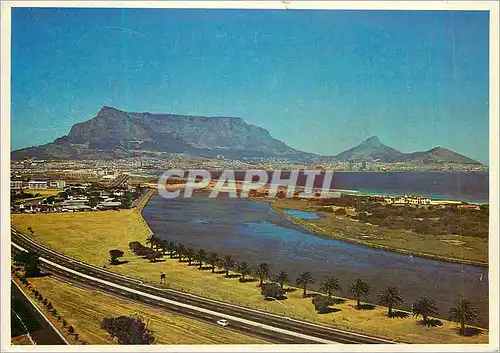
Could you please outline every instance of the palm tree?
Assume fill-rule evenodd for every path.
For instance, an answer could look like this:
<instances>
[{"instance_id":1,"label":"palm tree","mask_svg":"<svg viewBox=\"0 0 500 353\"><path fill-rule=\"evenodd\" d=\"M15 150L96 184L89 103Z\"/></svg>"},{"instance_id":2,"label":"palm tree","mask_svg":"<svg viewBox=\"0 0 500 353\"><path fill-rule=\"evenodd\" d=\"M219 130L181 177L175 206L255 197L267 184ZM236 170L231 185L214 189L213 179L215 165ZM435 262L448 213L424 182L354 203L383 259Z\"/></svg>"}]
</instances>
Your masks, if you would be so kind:
<instances>
[{"instance_id":1,"label":"palm tree","mask_svg":"<svg viewBox=\"0 0 500 353\"><path fill-rule=\"evenodd\" d=\"M276 277L276 281L280 286L282 290L284 285L284 284L288 282L289 282L289 277L288 273L282 270L282 271L279 272Z\"/></svg>"},{"instance_id":2,"label":"palm tree","mask_svg":"<svg viewBox=\"0 0 500 353\"><path fill-rule=\"evenodd\" d=\"M355 296L357 300L357 307L360 307L360 301L361 297L365 297L369 294L370 288L369 286L363 279L359 278L358 279L350 284L350 292L355 295Z\"/></svg>"},{"instance_id":3,"label":"palm tree","mask_svg":"<svg viewBox=\"0 0 500 353\"><path fill-rule=\"evenodd\" d=\"M449 316L451 320L455 322L460 323L461 326L460 331L460 335L465 335L465 327L466 323L471 324L475 322L478 318L478 314L476 310L472 305L471 302L465 299L458 299L455 307L454 307L449 310Z\"/></svg>"},{"instance_id":4,"label":"palm tree","mask_svg":"<svg viewBox=\"0 0 500 353\"><path fill-rule=\"evenodd\" d=\"M159 237L154 234L150 234L152 235L149 235L146 241L146 244L150 244L151 249L153 249L153 247L157 245L157 244L160 239Z\"/></svg>"},{"instance_id":5,"label":"palm tree","mask_svg":"<svg viewBox=\"0 0 500 353\"><path fill-rule=\"evenodd\" d=\"M183 258L187 251L187 249L183 244L179 244L177 245L176 254L177 252L179 262L181 262Z\"/></svg>"},{"instance_id":6,"label":"palm tree","mask_svg":"<svg viewBox=\"0 0 500 353\"><path fill-rule=\"evenodd\" d=\"M424 323L428 323L428 316L433 315L438 313L438 312L435 301L428 297L424 297L414 302L413 301L412 308L413 316L417 317L421 315L423 318Z\"/></svg>"},{"instance_id":7,"label":"palm tree","mask_svg":"<svg viewBox=\"0 0 500 353\"><path fill-rule=\"evenodd\" d=\"M388 286L387 288L382 291L378 294L379 304L383 305L388 307L388 316L392 318L392 311L393 307L401 305L403 302L403 298L399 291L396 287L392 286Z\"/></svg>"},{"instance_id":8,"label":"palm tree","mask_svg":"<svg viewBox=\"0 0 500 353\"><path fill-rule=\"evenodd\" d=\"M259 277L260 283L259 282L259 287L261 287L263 283L264 280L270 277L270 269L268 264L266 263L261 263L261 264L256 267L255 266L254 272L257 277Z\"/></svg>"},{"instance_id":9,"label":"palm tree","mask_svg":"<svg viewBox=\"0 0 500 353\"><path fill-rule=\"evenodd\" d=\"M175 252L177 248L177 244L173 242L168 242L167 245L167 249L169 253L169 257L171 258L173 257Z\"/></svg>"},{"instance_id":10,"label":"palm tree","mask_svg":"<svg viewBox=\"0 0 500 353\"><path fill-rule=\"evenodd\" d=\"M221 266L226 272L225 276L228 277L229 275L229 270L234 267L235 263L235 262L230 255L225 255L221 260Z\"/></svg>"},{"instance_id":11,"label":"palm tree","mask_svg":"<svg viewBox=\"0 0 500 353\"><path fill-rule=\"evenodd\" d=\"M162 250L160 251L164 254L166 254L167 251L169 246L169 242L165 239L159 239L157 242L156 247L157 245L157 249Z\"/></svg>"},{"instance_id":12,"label":"palm tree","mask_svg":"<svg viewBox=\"0 0 500 353\"><path fill-rule=\"evenodd\" d=\"M188 265L191 266L193 259L196 253L195 249L191 248L187 248L185 253L186 257L188 260Z\"/></svg>"},{"instance_id":13,"label":"palm tree","mask_svg":"<svg viewBox=\"0 0 500 353\"><path fill-rule=\"evenodd\" d=\"M207 252L203 249L199 249L196 255L196 260L197 260L199 264L199 268L201 271L203 264L204 260L205 261L207 256Z\"/></svg>"},{"instance_id":14,"label":"palm tree","mask_svg":"<svg viewBox=\"0 0 500 353\"><path fill-rule=\"evenodd\" d=\"M334 277L328 277L322 281L322 284L319 290L327 294L329 298L331 298L334 291L341 291L341 287L340 283L338 279Z\"/></svg>"},{"instance_id":15,"label":"palm tree","mask_svg":"<svg viewBox=\"0 0 500 353\"><path fill-rule=\"evenodd\" d=\"M246 262L243 262L239 264L238 263L237 270L241 275L242 276L241 278L242 282L245 282L245 276L251 274L252 270L251 266Z\"/></svg>"},{"instance_id":16,"label":"palm tree","mask_svg":"<svg viewBox=\"0 0 500 353\"><path fill-rule=\"evenodd\" d=\"M206 260L212 267L212 273L216 272L215 271L215 268L217 264L220 260L219 255L216 253L214 252L209 254Z\"/></svg>"},{"instance_id":17,"label":"palm tree","mask_svg":"<svg viewBox=\"0 0 500 353\"><path fill-rule=\"evenodd\" d=\"M307 287L309 284L312 284L316 281L310 272L305 272L301 274L300 274L298 278L296 279L296 283L297 285L302 287L303 289L303 296L305 299L306 295L306 291Z\"/></svg>"}]
</instances>

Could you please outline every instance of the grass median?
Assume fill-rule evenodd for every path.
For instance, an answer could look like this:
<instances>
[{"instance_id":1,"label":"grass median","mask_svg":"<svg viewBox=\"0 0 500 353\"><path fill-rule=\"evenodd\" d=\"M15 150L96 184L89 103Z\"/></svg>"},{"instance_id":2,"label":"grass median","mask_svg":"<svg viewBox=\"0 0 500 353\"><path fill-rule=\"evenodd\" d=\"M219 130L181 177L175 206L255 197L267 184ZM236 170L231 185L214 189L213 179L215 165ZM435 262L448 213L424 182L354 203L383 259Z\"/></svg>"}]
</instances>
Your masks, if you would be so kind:
<instances>
[{"instance_id":1,"label":"grass median","mask_svg":"<svg viewBox=\"0 0 500 353\"><path fill-rule=\"evenodd\" d=\"M111 339L104 329L100 329L100 323L105 317L109 317L138 315L143 317L148 326L153 332L155 339L155 344L262 344L267 342L256 338L231 331L216 325L202 322L119 298L96 291L74 286L50 277L29 278L30 284L52 303L53 307L57 309L58 313L71 325L84 341L91 344L117 344L116 340Z\"/></svg>"},{"instance_id":2,"label":"grass median","mask_svg":"<svg viewBox=\"0 0 500 353\"><path fill-rule=\"evenodd\" d=\"M226 278L221 274L212 274L210 270L198 270L196 266L190 266L175 259L165 257L160 261L153 263L135 255L128 248L128 242L136 240L144 243L150 231L137 210L91 212L68 214L20 214L12 215L12 225L27 234L28 227L32 227L34 238L56 250L97 266L107 266L110 270L158 283L161 271L166 273L168 287L214 299L276 313L352 331L410 343L488 343L487 329L477 336L465 337L457 335L458 325L444 320L443 326L430 328L418 325L416 319L410 316L406 318L387 318L387 308L377 306L372 310L355 310L355 301L349 300L335 306L338 311L325 314L320 314L315 311L310 298L301 298L301 289L288 293L288 300L278 301L264 301L256 282L240 283L237 278ZM129 262L111 267L108 262L110 249L120 249L126 253L120 260Z\"/></svg>"}]
</instances>

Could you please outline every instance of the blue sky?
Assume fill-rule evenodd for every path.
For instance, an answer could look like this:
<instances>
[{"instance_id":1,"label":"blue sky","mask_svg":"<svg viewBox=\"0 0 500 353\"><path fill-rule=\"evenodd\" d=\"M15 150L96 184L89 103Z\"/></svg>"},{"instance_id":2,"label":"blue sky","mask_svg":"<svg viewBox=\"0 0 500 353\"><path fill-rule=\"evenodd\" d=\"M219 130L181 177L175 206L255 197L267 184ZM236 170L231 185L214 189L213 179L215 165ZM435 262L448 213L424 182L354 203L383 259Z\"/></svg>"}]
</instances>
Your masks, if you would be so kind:
<instances>
[{"instance_id":1,"label":"blue sky","mask_svg":"<svg viewBox=\"0 0 500 353\"><path fill-rule=\"evenodd\" d=\"M11 145L13 149L46 143L68 133L72 124L91 119L104 104L128 111L243 117L247 122L268 129L273 136L298 149L325 155L336 154L375 134L385 143L404 152L429 149L436 146L446 147L484 162L488 162L488 67L489 17L487 12L446 11L312 11L224 10L16 8L12 13L12 90Z\"/></svg>"}]
</instances>

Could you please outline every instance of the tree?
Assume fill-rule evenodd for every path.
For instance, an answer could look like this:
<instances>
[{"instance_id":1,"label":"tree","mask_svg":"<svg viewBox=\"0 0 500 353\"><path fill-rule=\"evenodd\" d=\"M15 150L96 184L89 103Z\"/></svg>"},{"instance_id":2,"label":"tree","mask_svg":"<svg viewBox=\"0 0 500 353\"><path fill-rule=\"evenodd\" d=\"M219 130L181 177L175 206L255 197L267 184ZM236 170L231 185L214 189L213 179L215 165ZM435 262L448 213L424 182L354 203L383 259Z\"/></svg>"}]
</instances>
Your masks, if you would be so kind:
<instances>
[{"instance_id":1,"label":"tree","mask_svg":"<svg viewBox=\"0 0 500 353\"><path fill-rule=\"evenodd\" d=\"M215 268L217 264L220 260L219 256L218 254L213 252L209 254L206 260L211 266L212 268L212 273L216 272L215 271Z\"/></svg>"},{"instance_id":2,"label":"tree","mask_svg":"<svg viewBox=\"0 0 500 353\"><path fill-rule=\"evenodd\" d=\"M71 324L68 328L68 332L71 334L74 334L75 332L75 331L72 325Z\"/></svg>"},{"instance_id":3,"label":"tree","mask_svg":"<svg viewBox=\"0 0 500 353\"><path fill-rule=\"evenodd\" d=\"M136 250L135 253L136 255L141 256L147 257L147 255L155 251L153 249L143 246L142 246Z\"/></svg>"},{"instance_id":4,"label":"tree","mask_svg":"<svg viewBox=\"0 0 500 353\"><path fill-rule=\"evenodd\" d=\"M276 277L276 281L280 286L282 290L284 286L284 284L289 282L289 277L288 273L284 271L280 271L277 275Z\"/></svg>"},{"instance_id":5,"label":"tree","mask_svg":"<svg viewBox=\"0 0 500 353\"><path fill-rule=\"evenodd\" d=\"M304 298L308 295L306 294L307 286L310 284L314 284L315 280L311 273L309 272L305 272L299 275L299 276L296 280L296 284L301 287L303 288L303 296Z\"/></svg>"},{"instance_id":6,"label":"tree","mask_svg":"<svg viewBox=\"0 0 500 353\"><path fill-rule=\"evenodd\" d=\"M261 289L261 293L265 298L266 299L270 298L275 299L279 299L284 297L284 290L278 285L274 283L266 283L262 285Z\"/></svg>"},{"instance_id":7,"label":"tree","mask_svg":"<svg viewBox=\"0 0 500 353\"><path fill-rule=\"evenodd\" d=\"M113 249L109 251L110 258L109 260L110 264L119 264L118 258L123 256L124 254L124 252L118 249Z\"/></svg>"},{"instance_id":8,"label":"tree","mask_svg":"<svg viewBox=\"0 0 500 353\"><path fill-rule=\"evenodd\" d=\"M118 317L104 318L101 323L101 328L107 331L110 336L117 339L118 343L123 345L134 344L153 344L155 340L153 333L144 322L142 317L138 316L126 317L128 316L120 316Z\"/></svg>"},{"instance_id":9,"label":"tree","mask_svg":"<svg viewBox=\"0 0 500 353\"><path fill-rule=\"evenodd\" d=\"M220 263L221 267L225 270L225 276L228 277L229 275L229 270L234 267L235 263L235 262L230 255L226 255L221 259Z\"/></svg>"},{"instance_id":10,"label":"tree","mask_svg":"<svg viewBox=\"0 0 500 353\"><path fill-rule=\"evenodd\" d=\"M160 250L165 255L168 250L168 244L169 244L167 240L165 239L159 239L157 242L156 247L157 245L157 250Z\"/></svg>"},{"instance_id":11,"label":"tree","mask_svg":"<svg viewBox=\"0 0 500 353\"><path fill-rule=\"evenodd\" d=\"M27 277L35 277L40 276L41 272L39 267L40 261L38 257L35 253L31 252L26 252L22 251L14 256L14 261L23 265L24 265L25 275Z\"/></svg>"},{"instance_id":12,"label":"tree","mask_svg":"<svg viewBox=\"0 0 500 353\"><path fill-rule=\"evenodd\" d=\"M167 245L167 249L169 253L169 257L171 258L173 257L175 252L177 248L177 244L173 242L168 242Z\"/></svg>"},{"instance_id":13,"label":"tree","mask_svg":"<svg viewBox=\"0 0 500 353\"><path fill-rule=\"evenodd\" d=\"M238 264L237 269L237 273L238 271L241 275L242 276L241 279L242 282L245 282L245 277L250 274L251 274L252 270L250 265L246 262L241 262L243 263Z\"/></svg>"},{"instance_id":14,"label":"tree","mask_svg":"<svg viewBox=\"0 0 500 353\"><path fill-rule=\"evenodd\" d=\"M48 302L46 306L47 306L47 308L49 311L53 309L53 306L51 302Z\"/></svg>"},{"instance_id":15,"label":"tree","mask_svg":"<svg viewBox=\"0 0 500 353\"><path fill-rule=\"evenodd\" d=\"M129 242L129 247L131 251L136 252L139 248L143 247L143 246L140 242L136 241L131 241L133 242Z\"/></svg>"},{"instance_id":16,"label":"tree","mask_svg":"<svg viewBox=\"0 0 500 353\"><path fill-rule=\"evenodd\" d=\"M388 316L392 318L392 311L393 307L397 307L403 303L403 298L399 291L396 287L392 286L388 286L387 288L382 291L378 294L379 304L388 307Z\"/></svg>"},{"instance_id":17,"label":"tree","mask_svg":"<svg viewBox=\"0 0 500 353\"><path fill-rule=\"evenodd\" d=\"M355 297L357 301L357 306L359 309L360 305L360 301L361 297L366 297L370 291L370 287L363 279L359 278L350 284L350 291Z\"/></svg>"},{"instance_id":18,"label":"tree","mask_svg":"<svg viewBox=\"0 0 500 353\"><path fill-rule=\"evenodd\" d=\"M263 283L263 281L269 278L270 276L270 269L268 264L266 263L261 263L261 264L257 266L254 270L255 275L259 278L259 287L261 287Z\"/></svg>"},{"instance_id":19,"label":"tree","mask_svg":"<svg viewBox=\"0 0 500 353\"><path fill-rule=\"evenodd\" d=\"M149 235L146 241L146 244L150 244L152 250L154 246L156 249L156 246L160 238L154 234L150 234L152 235Z\"/></svg>"},{"instance_id":20,"label":"tree","mask_svg":"<svg viewBox=\"0 0 500 353\"><path fill-rule=\"evenodd\" d=\"M33 231L32 227L28 227L27 229L30 233L32 237L34 234L34 229Z\"/></svg>"},{"instance_id":21,"label":"tree","mask_svg":"<svg viewBox=\"0 0 500 353\"><path fill-rule=\"evenodd\" d=\"M193 259L194 258L196 253L195 249L191 248L187 248L185 254L188 261L188 265L191 266Z\"/></svg>"},{"instance_id":22,"label":"tree","mask_svg":"<svg viewBox=\"0 0 500 353\"><path fill-rule=\"evenodd\" d=\"M177 252L179 262L181 262L183 258L186 253L187 249L183 244L179 244L177 245L176 254Z\"/></svg>"},{"instance_id":23,"label":"tree","mask_svg":"<svg viewBox=\"0 0 500 353\"><path fill-rule=\"evenodd\" d=\"M456 301L456 306L449 310L449 316L451 320L460 324L460 332L459 330L460 335L465 335L466 331L465 324L472 324L476 322L478 318L478 314L476 310L472 305L471 302L465 299L460 299Z\"/></svg>"},{"instance_id":24,"label":"tree","mask_svg":"<svg viewBox=\"0 0 500 353\"><path fill-rule=\"evenodd\" d=\"M436 304L431 298L427 297L423 297L423 298L413 302L412 308L413 316L417 317L421 315L423 318L424 323L428 324L428 318L430 315L434 315L438 313L437 309Z\"/></svg>"},{"instance_id":25,"label":"tree","mask_svg":"<svg viewBox=\"0 0 500 353\"><path fill-rule=\"evenodd\" d=\"M321 295L316 295L312 300L312 302L316 310L320 313L324 313L328 307L328 306L332 304L331 298Z\"/></svg>"},{"instance_id":26,"label":"tree","mask_svg":"<svg viewBox=\"0 0 500 353\"><path fill-rule=\"evenodd\" d=\"M163 255L160 251L150 251L146 256L147 259L151 262L156 262L156 260L164 256Z\"/></svg>"},{"instance_id":27,"label":"tree","mask_svg":"<svg viewBox=\"0 0 500 353\"><path fill-rule=\"evenodd\" d=\"M341 287L340 283L338 279L334 277L329 277L323 280L321 285L320 290L321 291L327 294L329 298L331 298L334 291L340 291Z\"/></svg>"},{"instance_id":28,"label":"tree","mask_svg":"<svg viewBox=\"0 0 500 353\"><path fill-rule=\"evenodd\" d=\"M202 269L203 263L206 259L207 255L207 252L203 249L199 249L197 253L196 254L196 261L198 261L198 265L200 270Z\"/></svg>"}]
</instances>

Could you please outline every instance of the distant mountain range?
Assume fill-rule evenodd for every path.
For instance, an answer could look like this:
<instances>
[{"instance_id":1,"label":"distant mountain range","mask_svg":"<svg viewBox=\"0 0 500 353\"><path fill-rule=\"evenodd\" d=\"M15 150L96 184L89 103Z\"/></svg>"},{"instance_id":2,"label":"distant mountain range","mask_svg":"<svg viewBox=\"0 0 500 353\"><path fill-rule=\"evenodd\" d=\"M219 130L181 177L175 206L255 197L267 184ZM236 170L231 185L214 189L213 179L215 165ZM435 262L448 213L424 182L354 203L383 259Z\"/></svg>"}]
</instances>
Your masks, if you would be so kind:
<instances>
[{"instance_id":1,"label":"distant mountain range","mask_svg":"<svg viewBox=\"0 0 500 353\"><path fill-rule=\"evenodd\" d=\"M278 157L297 162L315 162L361 160L388 162L455 163L480 164L476 161L447 149L438 147L425 152L403 153L385 145L376 137L371 137L357 146L335 156L321 156L293 149L283 142L272 137L267 130L247 123L240 117L218 117L188 116L168 114L130 113L111 107L104 106L95 117L87 121L73 125L68 135L59 138L48 144L16 150L11 153L12 160L17 160L29 157L60 160L69 159L108 159L164 153L183 153L191 155L211 158L221 155L227 158L269 158Z\"/></svg>"}]
</instances>

